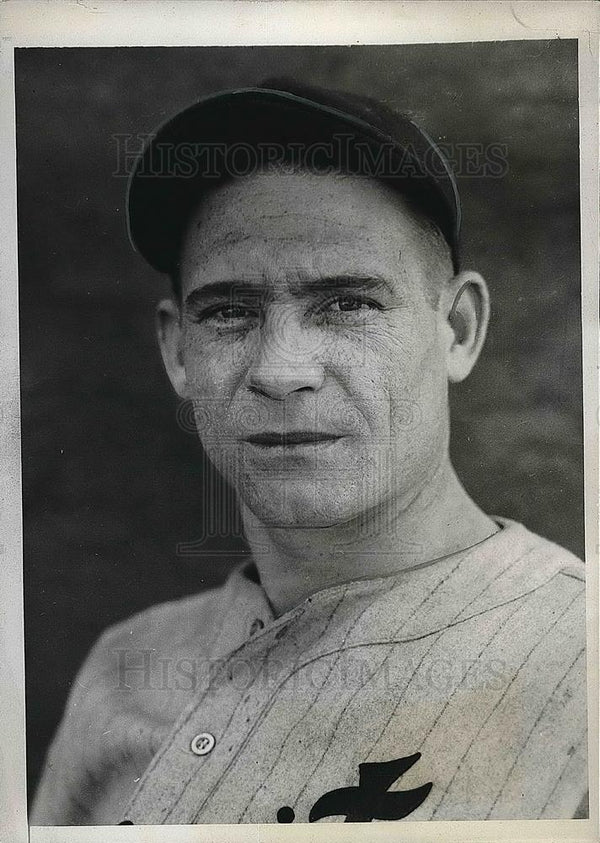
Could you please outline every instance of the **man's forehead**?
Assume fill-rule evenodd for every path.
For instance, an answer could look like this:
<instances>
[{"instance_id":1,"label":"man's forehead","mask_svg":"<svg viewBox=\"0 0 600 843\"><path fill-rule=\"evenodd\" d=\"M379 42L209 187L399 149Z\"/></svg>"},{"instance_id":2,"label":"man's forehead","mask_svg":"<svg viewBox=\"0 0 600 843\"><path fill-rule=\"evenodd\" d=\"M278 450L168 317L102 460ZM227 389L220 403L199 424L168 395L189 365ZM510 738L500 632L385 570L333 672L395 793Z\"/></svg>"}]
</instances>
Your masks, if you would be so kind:
<instances>
[{"instance_id":1,"label":"man's forehead","mask_svg":"<svg viewBox=\"0 0 600 843\"><path fill-rule=\"evenodd\" d=\"M379 219L393 214L400 206L398 198L391 189L373 179L341 174L326 174L303 171L288 172L274 169L231 180L204 195L191 217L187 230L202 229L204 238L212 237L217 244L223 233L230 240L237 227L241 235L258 231L273 231L273 235L296 239L310 235L318 240L320 235L338 229L341 237L347 228L368 228L374 212Z\"/></svg>"},{"instance_id":2,"label":"man's forehead","mask_svg":"<svg viewBox=\"0 0 600 843\"><path fill-rule=\"evenodd\" d=\"M362 221L349 219L344 221L321 215L300 213L279 214L275 213L262 213L259 207L253 215L237 214L230 224L225 217L215 219L210 216L204 216L196 221L197 240L197 251L208 257L216 257L223 252L241 250L245 253L255 245L268 242L275 248L292 248L296 245L312 244L316 247L331 248L344 246L351 235L365 231L365 226ZM192 230L191 236L196 237Z\"/></svg>"},{"instance_id":3,"label":"man's forehead","mask_svg":"<svg viewBox=\"0 0 600 843\"><path fill-rule=\"evenodd\" d=\"M249 275L268 275L280 268L282 272L312 278L316 275L357 271L385 274L391 262L402 265L402 249L417 251L436 248L419 236L422 225L402 197L383 184L367 178L309 173L262 172L252 176L226 183L205 197L190 218L182 252L182 270L194 273L210 271L228 274L235 264Z\"/></svg>"}]
</instances>

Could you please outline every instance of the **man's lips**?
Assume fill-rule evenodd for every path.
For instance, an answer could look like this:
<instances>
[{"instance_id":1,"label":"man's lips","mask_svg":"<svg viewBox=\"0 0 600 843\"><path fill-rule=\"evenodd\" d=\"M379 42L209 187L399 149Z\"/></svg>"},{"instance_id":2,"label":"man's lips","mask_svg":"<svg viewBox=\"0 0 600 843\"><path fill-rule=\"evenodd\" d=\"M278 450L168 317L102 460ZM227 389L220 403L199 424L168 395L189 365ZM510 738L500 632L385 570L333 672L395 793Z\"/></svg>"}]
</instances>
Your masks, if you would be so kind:
<instances>
[{"instance_id":1,"label":"man's lips","mask_svg":"<svg viewBox=\"0 0 600 843\"><path fill-rule=\"evenodd\" d=\"M341 435L327 432L303 431L289 431L285 433L275 432L265 432L246 437L247 442L264 447L283 447L288 446L311 445L321 443L332 442L341 438Z\"/></svg>"}]
</instances>

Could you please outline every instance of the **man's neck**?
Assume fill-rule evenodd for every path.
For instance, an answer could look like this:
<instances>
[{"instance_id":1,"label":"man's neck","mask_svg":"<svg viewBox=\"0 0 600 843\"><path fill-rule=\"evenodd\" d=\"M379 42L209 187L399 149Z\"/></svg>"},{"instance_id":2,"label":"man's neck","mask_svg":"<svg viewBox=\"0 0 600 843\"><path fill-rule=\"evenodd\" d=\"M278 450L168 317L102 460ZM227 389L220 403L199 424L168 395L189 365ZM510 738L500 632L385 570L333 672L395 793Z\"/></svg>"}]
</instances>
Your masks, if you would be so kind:
<instances>
[{"instance_id":1,"label":"man's neck","mask_svg":"<svg viewBox=\"0 0 600 843\"><path fill-rule=\"evenodd\" d=\"M386 504L387 511L363 518L361 523L353 522L320 528L272 528L265 526L246 507L242 508L246 534L262 585L277 617L286 612L316 592L328 587L356 580L390 575L468 548L497 532L498 526L479 509L465 491L451 466L447 464L437 475L433 484L400 511L395 511L392 504Z\"/></svg>"}]
</instances>

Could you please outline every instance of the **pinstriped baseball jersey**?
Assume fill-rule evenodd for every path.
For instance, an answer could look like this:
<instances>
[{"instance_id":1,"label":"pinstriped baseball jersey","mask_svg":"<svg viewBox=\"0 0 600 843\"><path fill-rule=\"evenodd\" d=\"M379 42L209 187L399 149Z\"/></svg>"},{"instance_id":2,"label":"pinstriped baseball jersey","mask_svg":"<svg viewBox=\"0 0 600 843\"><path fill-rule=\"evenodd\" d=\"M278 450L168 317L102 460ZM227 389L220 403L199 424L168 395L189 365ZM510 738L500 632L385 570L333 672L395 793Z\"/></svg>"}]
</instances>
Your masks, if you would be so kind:
<instances>
[{"instance_id":1,"label":"pinstriped baseball jersey","mask_svg":"<svg viewBox=\"0 0 600 843\"><path fill-rule=\"evenodd\" d=\"M505 519L502 530L473 548L390 577L356 581L321 591L275 620L263 591L245 569L238 569L221 589L149 610L108 632L100 639L78 677L61 727L50 752L33 813L34 824L290 822L396 819L420 820L538 818L572 818L586 791L585 595L582 563L564 550Z\"/></svg>"}]
</instances>

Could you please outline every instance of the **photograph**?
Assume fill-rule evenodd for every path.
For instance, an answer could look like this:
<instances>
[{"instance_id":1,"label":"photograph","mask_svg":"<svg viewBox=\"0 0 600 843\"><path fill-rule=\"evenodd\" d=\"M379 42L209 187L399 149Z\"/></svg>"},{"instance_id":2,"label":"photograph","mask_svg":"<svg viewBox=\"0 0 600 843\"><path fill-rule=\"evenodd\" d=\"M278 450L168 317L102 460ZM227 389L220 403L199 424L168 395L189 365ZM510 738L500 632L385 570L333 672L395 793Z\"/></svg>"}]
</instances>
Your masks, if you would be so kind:
<instances>
[{"instance_id":1,"label":"photograph","mask_svg":"<svg viewBox=\"0 0 600 843\"><path fill-rule=\"evenodd\" d=\"M282 824L589 819L591 808L586 590L587 555L585 477L579 49L577 37L435 43L172 46L16 46L14 50L26 737L28 822L33 826Z\"/></svg>"}]
</instances>

